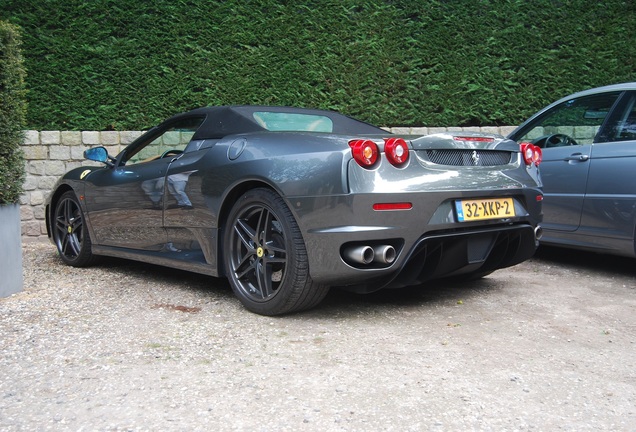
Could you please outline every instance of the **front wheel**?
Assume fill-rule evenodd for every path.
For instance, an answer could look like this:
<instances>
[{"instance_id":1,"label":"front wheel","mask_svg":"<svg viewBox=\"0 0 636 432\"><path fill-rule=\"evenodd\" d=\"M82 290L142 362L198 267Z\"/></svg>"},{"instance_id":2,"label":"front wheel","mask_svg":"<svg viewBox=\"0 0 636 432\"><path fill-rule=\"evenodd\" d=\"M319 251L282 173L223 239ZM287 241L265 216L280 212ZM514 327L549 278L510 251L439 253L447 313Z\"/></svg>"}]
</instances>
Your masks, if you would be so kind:
<instances>
[{"instance_id":1,"label":"front wheel","mask_svg":"<svg viewBox=\"0 0 636 432\"><path fill-rule=\"evenodd\" d=\"M234 293L246 308L255 313L272 316L308 309L318 304L328 292L328 287L314 283L309 274L309 267L306 249L300 230L291 212L280 196L268 189L259 188L249 191L236 202L228 217L224 238L224 256L227 274Z\"/></svg>"},{"instance_id":2,"label":"front wheel","mask_svg":"<svg viewBox=\"0 0 636 432\"><path fill-rule=\"evenodd\" d=\"M52 235L61 259L67 264L72 266L81 267L87 266L93 263L95 258L91 250L91 243L85 222L83 213L80 207L78 199L73 191L67 191L60 198L55 206L53 217Z\"/></svg>"}]
</instances>

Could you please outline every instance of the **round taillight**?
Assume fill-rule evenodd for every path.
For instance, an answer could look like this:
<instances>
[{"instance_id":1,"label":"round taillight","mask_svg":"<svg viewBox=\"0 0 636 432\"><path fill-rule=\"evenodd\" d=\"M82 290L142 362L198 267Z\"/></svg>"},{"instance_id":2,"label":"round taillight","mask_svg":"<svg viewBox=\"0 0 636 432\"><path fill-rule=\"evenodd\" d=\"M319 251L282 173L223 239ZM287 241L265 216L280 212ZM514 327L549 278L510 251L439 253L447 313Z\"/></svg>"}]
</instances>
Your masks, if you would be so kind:
<instances>
[{"instance_id":1,"label":"round taillight","mask_svg":"<svg viewBox=\"0 0 636 432\"><path fill-rule=\"evenodd\" d=\"M349 142L354 160L361 166L365 167L369 167L373 166L376 162L378 158L379 152L378 147L376 143L370 140L353 140Z\"/></svg>"},{"instance_id":2,"label":"round taillight","mask_svg":"<svg viewBox=\"0 0 636 432\"><path fill-rule=\"evenodd\" d=\"M539 166L542 160L542 150L537 146L531 143L527 142L522 142L524 143L520 143L520 148L526 165L530 165L534 164L535 166Z\"/></svg>"},{"instance_id":3,"label":"round taillight","mask_svg":"<svg viewBox=\"0 0 636 432\"><path fill-rule=\"evenodd\" d=\"M408 146L406 142L403 138L390 138L385 140L384 152L387 158L390 163L395 166L399 166L403 165L408 161L409 155L409 151Z\"/></svg>"}]
</instances>

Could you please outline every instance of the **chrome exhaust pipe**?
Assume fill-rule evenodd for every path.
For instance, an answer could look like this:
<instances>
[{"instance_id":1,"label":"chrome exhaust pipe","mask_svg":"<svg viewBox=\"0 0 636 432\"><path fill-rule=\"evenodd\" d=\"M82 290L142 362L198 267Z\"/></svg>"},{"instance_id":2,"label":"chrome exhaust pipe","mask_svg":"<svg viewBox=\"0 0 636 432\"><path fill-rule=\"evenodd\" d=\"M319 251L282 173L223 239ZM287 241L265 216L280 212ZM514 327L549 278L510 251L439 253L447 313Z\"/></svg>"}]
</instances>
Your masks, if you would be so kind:
<instances>
[{"instance_id":1,"label":"chrome exhaust pipe","mask_svg":"<svg viewBox=\"0 0 636 432\"><path fill-rule=\"evenodd\" d=\"M371 263L374 259L375 254L373 249L369 246L357 246L345 249L344 254L345 256L356 263L365 264L365 265Z\"/></svg>"},{"instance_id":2,"label":"chrome exhaust pipe","mask_svg":"<svg viewBox=\"0 0 636 432\"><path fill-rule=\"evenodd\" d=\"M389 245L380 245L374 247L373 252L374 250L374 261L383 264L392 264L396 257L396 252L393 246Z\"/></svg>"},{"instance_id":3,"label":"chrome exhaust pipe","mask_svg":"<svg viewBox=\"0 0 636 432\"><path fill-rule=\"evenodd\" d=\"M543 235L543 230L541 226L539 225L537 225L534 230L535 239L538 240L540 240Z\"/></svg>"}]
</instances>

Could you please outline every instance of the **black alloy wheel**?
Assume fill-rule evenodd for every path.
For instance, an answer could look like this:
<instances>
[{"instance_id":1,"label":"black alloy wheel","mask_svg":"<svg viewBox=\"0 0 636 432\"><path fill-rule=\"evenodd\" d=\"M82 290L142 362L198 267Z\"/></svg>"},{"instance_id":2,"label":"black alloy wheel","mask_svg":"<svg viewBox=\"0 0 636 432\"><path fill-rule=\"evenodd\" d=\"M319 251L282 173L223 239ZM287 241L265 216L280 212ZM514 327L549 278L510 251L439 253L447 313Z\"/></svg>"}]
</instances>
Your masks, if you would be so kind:
<instances>
[{"instance_id":1,"label":"black alloy wheel","mask_svg":"<svg viewBox=\"0 0 636 432\"><path fill-rule=\"evenodd\" d=\"M92 263L95 258L91 250L91 244L84 218L78 199L73 191L66 191L57 202L54 213L53 218L52 234L60 256L66 264L78 267L86 266Z\"/></svg>"},{"instance_id":2,"label":"black alloy wheel","mask_svg":"<svg viewBox=\"0 0 636 432\"><path fill-rule=\"evenodd\" d=\"M306 250L302 236L292 214L280 196L268 189L260 188L248 192L236 202L230 213L224 239L225 261L228 278L235 294L247 309L263 315L277 315L307 309L319 303L328 292L328 287L316 284L311 280Z\"/></svg>"}]
</instances>

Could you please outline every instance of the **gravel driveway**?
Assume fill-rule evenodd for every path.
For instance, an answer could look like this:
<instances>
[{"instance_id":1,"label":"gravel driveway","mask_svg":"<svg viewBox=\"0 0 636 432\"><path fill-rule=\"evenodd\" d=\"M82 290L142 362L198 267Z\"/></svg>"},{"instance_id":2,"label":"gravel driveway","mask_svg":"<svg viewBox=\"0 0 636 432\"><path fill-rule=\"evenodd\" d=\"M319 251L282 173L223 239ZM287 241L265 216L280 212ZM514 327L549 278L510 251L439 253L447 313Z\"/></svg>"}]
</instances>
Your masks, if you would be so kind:
<instances>
[{"instance_id":1,"label":"gravel driveway","mask_svg":"<svg viewBox=\"0 0 636 432\"><path fill-rule=\"evenodd\" d=\"M99 266L84 270L63 266L49 243L31 243L24 245L25 291L0 301L0 431L65 430L287 431L560 430L635 430L636 426L636 275L633 260L546 249L530 261L466 285L441 284L425 289L381 292L367 297L333 291L317 310L280 318L263 317L244 311L223 280L114 259L105 260Z\"/></svg>"}]
</instances>

